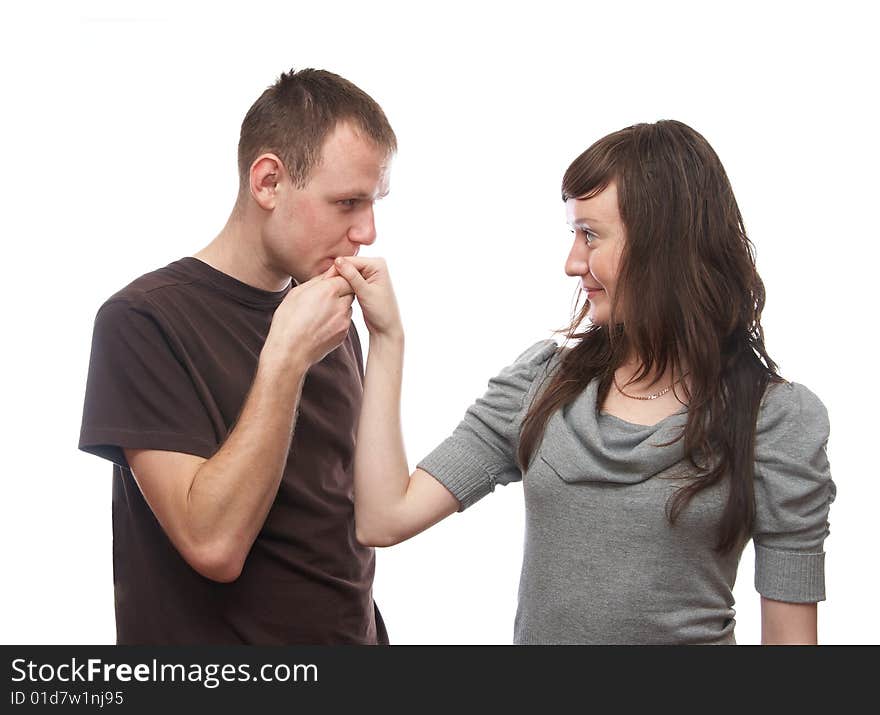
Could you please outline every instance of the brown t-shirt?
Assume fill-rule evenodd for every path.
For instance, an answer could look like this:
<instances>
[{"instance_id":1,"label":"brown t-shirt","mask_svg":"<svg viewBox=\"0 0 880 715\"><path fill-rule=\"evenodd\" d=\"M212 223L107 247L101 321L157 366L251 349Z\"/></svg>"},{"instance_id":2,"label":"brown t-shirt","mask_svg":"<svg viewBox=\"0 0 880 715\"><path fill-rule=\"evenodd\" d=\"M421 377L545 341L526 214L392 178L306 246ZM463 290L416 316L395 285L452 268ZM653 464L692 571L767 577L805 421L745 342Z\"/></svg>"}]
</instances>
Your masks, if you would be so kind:
<instances>
[{"instance_id":1,"label":"brown t-shirt","mask_svg":"<svg viewBox=\"0 0 880 715\"><path fill-rule=\"evenodd\" d=\"M255 374L258 361L275 310L289 290L271 292L251 287L190 256L139 278L110 298L96 316L79 448L113 461L113 560L118 643L387 644L387 634L372 597L374 550L360 545L355 538L352 471L356 427L362 399L363 369L360 343L353 325L344 343L310 369L304 382L294 436L278 493L237 580L226 584L204 578L189 566L172 545L144 499L124 457L122 447L175 451L211 458L235 424Z\"/></svg>"}]
</instances>

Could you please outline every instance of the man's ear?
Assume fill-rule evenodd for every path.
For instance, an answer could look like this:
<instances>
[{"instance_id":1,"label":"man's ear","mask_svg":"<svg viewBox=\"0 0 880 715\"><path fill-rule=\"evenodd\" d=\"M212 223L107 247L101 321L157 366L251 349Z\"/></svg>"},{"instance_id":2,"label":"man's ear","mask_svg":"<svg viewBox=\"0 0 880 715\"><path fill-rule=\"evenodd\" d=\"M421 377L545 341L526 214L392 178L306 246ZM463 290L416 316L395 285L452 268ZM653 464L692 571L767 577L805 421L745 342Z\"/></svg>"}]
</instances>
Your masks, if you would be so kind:
<instances>
[{"instance_id":1,"label":"man's ear","mask_svg":"<svg viewBox=\"0 0 880 715\"><path fill-rule=\"evenodd\" d=\"M275 208L277 197L277 189L279 182L283 180L284 167L282 162L276 155L270 153L259 156L252 164L249 173L250 187L250 193L258 205L265 210L271 210Z\"/></svg>"}]
</instances>

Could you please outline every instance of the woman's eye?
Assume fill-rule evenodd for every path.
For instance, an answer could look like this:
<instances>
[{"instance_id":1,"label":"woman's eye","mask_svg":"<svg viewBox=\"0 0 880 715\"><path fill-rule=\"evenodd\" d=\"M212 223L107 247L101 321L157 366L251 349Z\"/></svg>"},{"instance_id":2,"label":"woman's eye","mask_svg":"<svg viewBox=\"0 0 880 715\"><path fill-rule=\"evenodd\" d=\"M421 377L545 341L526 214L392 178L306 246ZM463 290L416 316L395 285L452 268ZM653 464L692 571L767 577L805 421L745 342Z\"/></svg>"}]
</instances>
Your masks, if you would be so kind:
<instances>
[{"instance_id":1,"label":"woman's eye","mask_svg":"<svg viewBox=\"0 0 880 715\"><path fill-rule=\"evenodd\" d=\"M592 245L592 243L596 236L591 232L587 230L582 228L575 229L570 230L573 234L582 233L585 241L588 246Z\"/></svg>"}]
</instances>

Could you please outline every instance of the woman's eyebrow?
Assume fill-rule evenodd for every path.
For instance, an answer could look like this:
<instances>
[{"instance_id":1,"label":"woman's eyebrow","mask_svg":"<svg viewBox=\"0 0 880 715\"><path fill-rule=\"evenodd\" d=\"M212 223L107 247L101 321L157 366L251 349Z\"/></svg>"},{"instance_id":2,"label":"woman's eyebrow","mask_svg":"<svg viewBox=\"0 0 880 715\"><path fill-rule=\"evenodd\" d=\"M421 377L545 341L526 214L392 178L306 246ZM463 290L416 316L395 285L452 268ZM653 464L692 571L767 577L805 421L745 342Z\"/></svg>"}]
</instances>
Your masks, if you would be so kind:
<instances>
[{"instance_id":1,"label":"woman's eyebrow","mask_svg":"<svg viewBox=\"0 0 880 715\"><path fill-rule=\"evenodd\" d=\"M588 217L578 217L573 219L571 223L572 226L575 226L583 224L587 225L595 223L600 224L604 222Z\"/></svg>"}]
</instances>

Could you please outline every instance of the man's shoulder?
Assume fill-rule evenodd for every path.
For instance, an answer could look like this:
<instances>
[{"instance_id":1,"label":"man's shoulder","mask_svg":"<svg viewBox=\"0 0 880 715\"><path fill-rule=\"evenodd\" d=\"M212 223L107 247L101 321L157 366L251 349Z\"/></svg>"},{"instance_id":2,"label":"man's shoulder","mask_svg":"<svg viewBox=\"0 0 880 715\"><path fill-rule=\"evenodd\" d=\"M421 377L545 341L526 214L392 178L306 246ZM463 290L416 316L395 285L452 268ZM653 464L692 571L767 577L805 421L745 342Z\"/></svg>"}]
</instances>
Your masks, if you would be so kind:
<instances>
[{"instance_id":1,"label":"man's shoulder","mask_svg":"<svg viewBox=\"0 0 880 715\"><path fill-rule=\"evenodd\" d=\"M147 311L166 300L174 300L179 294L181 290L185 291L197 281L197 277L188 272L182 260L177 260L167 265L139 276L109 297L99 308L98 313L123 310L130 308Z\"/></svg>"}]
</instances>

